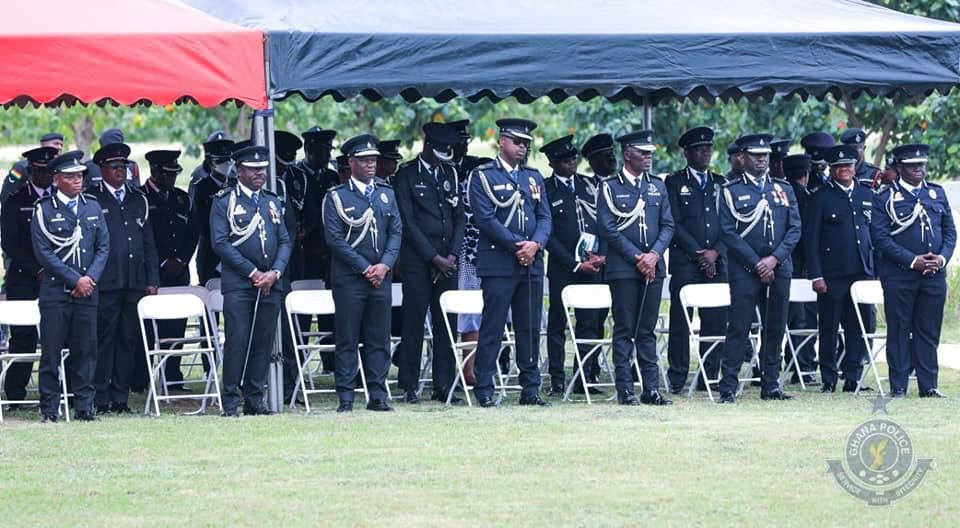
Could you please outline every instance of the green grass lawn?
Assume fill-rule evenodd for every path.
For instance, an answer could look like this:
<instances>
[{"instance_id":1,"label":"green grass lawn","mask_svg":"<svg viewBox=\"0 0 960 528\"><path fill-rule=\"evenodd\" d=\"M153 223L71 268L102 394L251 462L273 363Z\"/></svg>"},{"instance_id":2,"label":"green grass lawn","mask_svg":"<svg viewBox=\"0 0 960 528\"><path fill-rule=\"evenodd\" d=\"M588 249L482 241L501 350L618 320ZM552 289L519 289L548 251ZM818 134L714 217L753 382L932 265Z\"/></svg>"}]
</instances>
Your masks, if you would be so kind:
<instances>
[{"instance_id":1,"label":"green grass lawn","mask_svg":"<svg viewBox=\"0 0 960 528\"><path fill-rule=\"evenodd\" d=\"M39 424L35 412L19 411L0 428L0 526L632 526L643 525L728 526L752 524L760 526L954 526L960 517L957 492L960 487L960 421L960 372L941 371L941 389L953 398L945 400L918 399L914 393L891 404L891 416L911 434L918 456L935 458L934 469L912 495L887 507L868 507L844 493L827 473L826 458L842 458L845 439L855 426L871 417L867 399L842 393L824 397L814 389L789 402L761 402L754 388L734 407L681 399L670 408L625 408L606 402L590 406L572 403L537 409L516 406L514 394L501 409L396 405L398 412L387 414L358 410L351 415L337 415L332 398L321 399L314 414L290 413L281 416L232 419L167 415L158 418L108 416L98 423Z\"/></svg>"}]
</instances>

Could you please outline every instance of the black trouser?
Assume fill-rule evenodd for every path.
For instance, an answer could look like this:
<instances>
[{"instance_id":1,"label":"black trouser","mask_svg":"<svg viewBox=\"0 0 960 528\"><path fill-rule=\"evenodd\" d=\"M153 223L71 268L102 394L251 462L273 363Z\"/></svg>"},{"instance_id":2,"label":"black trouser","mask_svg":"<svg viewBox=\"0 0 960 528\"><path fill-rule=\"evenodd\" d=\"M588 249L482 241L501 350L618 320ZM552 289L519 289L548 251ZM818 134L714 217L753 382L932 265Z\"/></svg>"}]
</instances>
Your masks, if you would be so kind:
<instances>
[{"instance_id":1,"label":"black trouser","mask_svg":"<svg viewBox=\"0 0 960 528\"><path fill-rule=\"evenodd\" d=\"M244 408L250 410L264 406L265 390L269 373L269 365L275 342L278 318L284 292L274 288L269 295L261 295L256 311L256 320L253 319L258 289L251 287L224 293L224 330L226 338L224 346L222 399L224 412L235 412L240 402L240 386L242 382Z\"/></svg>"},{"instance_id":2,"label":"black trouser","mask_svg":"<svg viewBox=\"0 0 960 528\"><path fill-rule=\"evenodd\" d=\"M541 324L543 285L542 276L524 275L509 277L481 277L481 286L484 305L482 313L474 371L476 380L475 391L478 398L492 397L497 366L497 358L501 347L508 311L512 314L516 346L516 361L519 371L519 382L522 387L521 398L532 398L538 395L541 381L539 366L539 331Z\"/></svg>"},{"instance_id":3,"label":"black trouser","mask_svg":"<svg viewBox=\"0 0 960 528\"><path fill-rule=\"evenodd\" d=\"M640 277L633 279L614 279L608 281L610 286L614 324L612 340L616 387L618 395L632 394L634 381L630 362L635 358L639 367L643 390L647 392L659 390L659 372L657 361L655 328L658 317L663 278L658 278L648 283Z\"/></svg>"},{"instance_id":4,"label":"black trouser","mask_svg":"<svg viewBox=\"0 0 960 528\"><path fill-rule=\"evenodd\" d=\"M887 358L889 370L890 390L906 390L911 369L916 372L918 389L922 393L938 387L938 366L937 353L946 298L946 271L933 275L903 280L881 279L884 295L884 309L887 325Z\"/></svg>"},{"instance_id":5,"label":"black trouser","mask_svg":"<svg viewBox=\"0 0 960 528\"><path fill-rule=\"evenodd\" d=\"M807 303L789 303L788 310L789 329L794 330L818 329L818 303L811 302ZM797 356L797 367L804 372L811 372L816 369L817 363L815 346L818 336L808 338L799 336L790 338ZM793 358L793 353L789 346L785 346L784 359L784 368L788 367ZM796 369L791 372L796 378ZM820 338L824 335L820 332Z\"/></svg>"},{"instance_id":6,"label":"black trouser","mask_svg":"<svg viewBox=\"0 0 960 528\"><path fill-rule=\"evenodd\" d=\"M562 387L565 383L565 345L567 329L567 321L561 293L565 287L572 284L599 284L599 276L595 275L582 277L572 274L558 274L550 276L549 291L550 306L548 311L547 332L547 346L551 387ZM578 339L602 339L604 334L604 325L607 314L607 309L575 309L575 332ZM599 375L599 358L600 354L598 349L588 360L584 366L584 375L589 383ZM580 356L586 356L594 345L579 345ZM579 368L575 355L574 370Z\"/></svg>"},{"instance_id":7,"label":"black trouser","mask_svg":"<svg viewBox=\"0 0 960 528\"><path fill-rule=\"evenodd\" d=\"M146 293L141 290L120 289L100 292L98 310L98 357L95 376L96 400L97 407L109 407L112 403L127 405L136 354L144 355L140 334L137 312L137 303Z\"/></svg>"},{"instance_id":8,"label":"black trouser","mask_svg":"<svg viewBox=\"0 0 960 528\"><path fill-rule=\"evenodd\" d=\"M688 284L699 284L725 282L726 277L717 276L713 279L707 279L703 273L697 270L675 270L670 279L670 304L668 346L668 378L671 390L680 390L686 382L690 361L690 335L679 294L681 289ZM719 336L725 334L727 321L727 308L709 308L700 310L701 327L700 332L702 336ZM701 343L698 354L704 366L708 378L712 379L716 378L724 348L723 343L717 344L704 361L703 356L714 343ZM705 381L699 378L698 384L702 385Z\"/></svg>"},{"instance_id":9,"label":"black trouser","mask_svg":"<svg viewBox=\"0 0 960 528\"><path fill-rule=\"evenodd\" d=\"M61 389L58 374L62 348L69 348L70 362L64 375L70 378L69 386L74 396L73 407L78 412L92 411L95 392L94 385L94 374L96 369L98 352L97 327L98 310L96 305L87 301L77 303L64 294L64 298L53 301L40 301L41 360L39 370L39 386L41 398L41 411L45 414L56 414L59 404Z\"/></svg>"},{"instance_id":10,"label":"black trouser","mask_svg":"<svg viewBox=\"0 0 960 528\"><path fill-rule=\"evenodd\" d=\"M827 292L818 296L820 351L820 369L823 383L835 385L838 379L837 360L838 327L842 325L845 337L845 350L843 362L840 366L845 380L854 382L858 380L862 371L861 363L866 353L866 347L863 341L857 317L857 307L853 304L850 292L851 283L866 277L853 277L831 278L825 279L827 286ZM866 308L860 312L866 316Z\"/></svg>"},{"instance_id":11,"label":"black trouser","mask_svg":"<svg viewBox=\"0 0 960 528\"><path fill-rule=\"evenodd\" d=\"M354 390L358 385L358 351L361 341L363 346L360 352L363 357L364 374L370 399L387 400L386 378L390 364L390 328L392 285L388 278L378 288L374 288L366 279L359 277L348 282L334 283L332 290L336 310L334 315L335 331L335 385L340 402L350 402L354 401Z\"/></svg>"},{"instance_id":12,"label":"black trouser","mask_svg":"<svg viewBox=\"0 0 960 528\"><path fill-rule=\"evenodd\" d=\"M786 323L789 300L790 277L777 276L769 286L763 285L757 276L747 276L739 275L730 279L731 302L724 354L721 364L723 375L718 389L722 392L736 393L739 373L744 360L743 351L750 349L749 334L752 325L755 320L755 310L759 308L763 330L763 335L760 351L761 381L761 390L766 394L779 388L779 372L781 347Z\"/></svg>"},{"instance_id":13,"label":"black trouser","mask_svg":"<svg viewBox=\"0 0 960 528\"><path fill-rule=\"evenodd\" d=\"M12 364L8 370L3 389L8 400L24 400L26 396L26 388L29 382L33 367L32 363L18 362ZM10 326L9 353L35 354L38 339L36 328L32 326ZM33 300L37 299L39 289L38 285L6 284L7 300Z\"/></svg>"},{"instance_id":14,"label":"black trouser","mask_svg":"<svg viewBox=\"0 0 960 528\"><path fill-rule=\"evenodd\" d=\"M452 385L455 377L454 357L450 343L446 335L446 328L439 302L439 298L443 292L457 289L457 277L455 273L449 277L433 282L434 270L432 266L403 267L403 297L402 310L404 314L402 326L401 341L398 347L399 359L399 386L406 391L416 391L419 383L424 336L424 320L429 307L434 338L433 342L432 373L434 394L446 394ZM451 314L448 322L451 328L456 329L456 315Z\"/></svg>"}]
</instances>

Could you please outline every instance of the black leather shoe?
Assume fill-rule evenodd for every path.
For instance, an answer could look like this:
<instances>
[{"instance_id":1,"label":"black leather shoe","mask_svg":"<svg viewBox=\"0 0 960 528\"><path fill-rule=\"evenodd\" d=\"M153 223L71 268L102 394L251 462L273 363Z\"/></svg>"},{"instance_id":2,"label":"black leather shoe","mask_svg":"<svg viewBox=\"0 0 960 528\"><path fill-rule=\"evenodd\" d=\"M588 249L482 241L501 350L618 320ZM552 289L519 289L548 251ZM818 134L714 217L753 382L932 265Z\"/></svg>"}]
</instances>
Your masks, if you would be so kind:
<instances>
[{"instance_id":1,"label":"black leather shoe","mask_svg":"<svg viewBox=\"0 0 960 528\"><path fill-rule=\"evenodd\" d=\"M434 392L431 397L431 400L443 403L447 403L447 394L442 392ZM451 404L455 404L462 403L464 400L454 394L450 401Z\"/></svg>"},{"instance_id":2,"label":"black leather shoe","mask_svg":"<svg viewBox=\"0 0 960 528\"><path fill-rule=\"evenodd\" d=\"M408 404L420 404L420 399L415 391L405 391L404 402Z\"/></svg>"},{"instance_id":3,"label":"black leather shoe","mask_svg":"<svg viewBox=\"0 0 960 528\"><path fill-rule=\"evenodd\" d=\"M937 388L932 388L928 390L919 394L920 398L946 398L946 396L940 392Z\"/></svg>"},{"instance_id":4,"label":"black leather shoe","mask_svg":"<svg viewBox=\"0 0 960 528\"><path fill-rule=\"evenodd\" d=\"M99 405L95 405L95 410L97 415L103 415L108 414L113 411L112 410L112 406L108 404L103 406Z\"/></svg>"},{"instance_id":5,"label":"black leather shoe","mask_svg":"<svg viewBox=\"0 0 960 528\"><path fill-rule=\"evenodd\" d=\"M111 406L111 412L118 414L133 414L133 412L130 408L126 403L120 403L114 402Z\"/></svg>"},{"instance_id":6,"label":"black leather shoe","mask_svg":"<svg viewBox=\"0 0 960 528\"><path fill-rule=\"evenodd\" d=\"M553 384L547 394L550 397L560 397L564 396L565 392L564 386L561 384ZM581 394L582 392L582 386L581 388ZM573 391L576 392L576 389Z\"/></svg>"},{"instance_id":7,"label":"black leather shoe","mask_svg":"<svg viewBox=\"0 0 960 528\"><path fill-rule=\"evenodd\" d=\"M42 417L41 423L57 423L59 417L55 414L48 414L44 413Z\"/></svg>"},{"instance_id":8,"label":"black leather shoe","mask_svg":"<svg viewBox=\"0 0 960 528\"><path fill-rule=\"evenodd\" d=\"M483 408L491 408L497 406L497 402L490 396L482 396L478 398L478 405Z\"/></svg>"},{"instance_id":9,"label":"black leather shoe","mask_svg":"<svg viewBox=\"0 0 960 528\"><path fill-rule=\"evenodd\" d=\"M736 401L735 393L731 392L721 392L718 402L720 404L734 404Z\"/></svg>"},{"instance_id":10,"label":"black leather shoe","mask_svg":"<svg viewBox=\"0 0 960 528\"><path fill-rule=\"evenodd\" d=\"M338 413L344 413L353 411L353 401L340 401L339 405L336 411Z\"/></svg>"},{"instance_id":11,"label":"black leather shoe","mask_svg":"<svg viewBox=\"0 0 960 528\"><path fill-rule=\"evenodd\" d=\"M906 393L906 389L893 389L890 393L890 397L893 398L900 398L905 397Z\"/></svg>"},{"instance_id":12,"label":"black leather shoe","mask_svg":"<svg viewBox=\"0 0 960 528\"><path fill-rule=\"evenodd\" d=\"M632 393L620 393L618 396L618 402L620 405L633 406L638 406L641 404L639 399Z\"/></svg>"},{"instance_id":13,"label":"black leather shoe","mask_svg":"<svg viewBox=\"0 0 960 528\"><path fill-rule=\"evenodd\" d=\"M74 419L78 421L99 421L99 419L93 412L89 411L77 411L75 414Z\"/></svg>"},{"instance_id":14,"label":"black leather shoe","mask_svg":"<svg viewBox=\"0 0 960 528\"><path fill-rule=\"evenodd\" d=\"M222 417L229 418L238 418L239 416L237 409L226 409L221 412L220 416Z\"/></svg>"},{"instance_id":15,"label":"black leather shoe","mask_svg":"<svg viewBox=\"0 0 960 528\"><path fill-rule=\"evenodd\" d=\"M834 393L836 389L835 384L829 383L823 383L820 390L821 393Z\"/></svg>"},{"instance_id":16,"label":"black leather shoe","mask_svg":"<svg viewBox=\"0 0 960 528\"><path fill-rule=\"evenodd\" d=\"M548 407L552 405L542 398L538 394L530 397L521 397L519 401L519 405L528 406L535 406Z\"/></svg>"},{"instance_id":17,"label":"black leather shoe","mask_svg":"<svg viewBox=\"0 0 960 528\"><path fill-rule=\"evenodd\" d=\"M856 392L857 386L857 381L848 380L844 382L842 392L846 392L851 393ZM860 392L870 392L874 390L870 387L864 386L860 386Z\"/></svg>"},{"instance_id":18,"label":"black leather shoe","mask_svg":"<svg viewBox=\"0 0 960 528\"><path fill-rule=\"evenodd\" d=\"M670 394L675 395L680 395L682 392L682 387L671 387L669 390Z\"/></svg>"},{"instance_id":19,"label":"black leather shoe","mask_svg":"<svg viewBox=\"0 0 960 528\"><path fill-rule=\"evenodd\" d=\"M576 383L572 389L572 393L577 394L584 394L585 392L581 383ZM587 392L592 395L602 395L606 393L604 391L595 387L589 387Z\"/></svg>"},{"instance_id":20,"label":"black leather shoe","mask_svg":"<svg viewBox=\"0 0 960 528\"><path fill-rule=\"evenodd\" d=\"M251 416L255 416L259 415L264 416L268 416L276 413L264 405L254 407L248 408L245 405L244 410L244 415Z\"/></svg>"},{"instance_id":21,"label":"black leather shoe","mask_svg":"<svg viewBox=\"0 0 960 528\"><path fill-rule=\"evenodd\" d=\"M387 404L385 400L379 399L372 399L366 406L367 410L382 412L393 411L393 409Z\"/></svg>"},{"instance_id":22,"label":"black leather shoe","mask_svg":"<svg viewBox=\"0 0 960 528\"><path fill-rule=\"evenodd\" d=\"M674 401L663 398L658 391L646 391L641 394L640 402L647 405L656 405L660 406L665 405L672 405Z\"/></svg>"},{"instance_id":23,"label":"black leather shoe","mask_svg":"<svg viewBox=\"0 0 960 528\"><path fill-rule=\"evenodd\" d=\"M767 393L761 393L761 400L779 400L784 401L794 398L778 389Z\"/></svg>"}]
</instances>

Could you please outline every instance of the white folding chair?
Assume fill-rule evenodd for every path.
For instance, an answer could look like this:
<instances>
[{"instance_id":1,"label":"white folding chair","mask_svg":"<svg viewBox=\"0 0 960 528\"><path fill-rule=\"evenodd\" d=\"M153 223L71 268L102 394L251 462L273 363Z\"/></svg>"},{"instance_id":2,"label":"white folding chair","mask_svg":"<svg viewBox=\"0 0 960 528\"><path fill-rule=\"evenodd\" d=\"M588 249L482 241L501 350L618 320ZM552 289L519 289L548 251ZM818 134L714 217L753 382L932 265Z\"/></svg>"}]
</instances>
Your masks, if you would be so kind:
<instances>
[{"instance_id":1,"label":"white folding chair","mask_svg":"<svg viewBox=\"0 0 960 528\"><path fill-rule=\"evenodd\" d=\"M15 326L34 326L37 330L38 335L37 348L33 353L12 353L7 350L0 352L0 423L3 423L3 405L8 404L16 404L39 405L39 399L10 400L4 399L2 388L9 370L16 363L27 363L31 365L41 360L39 334L39 325L41 316L37 300L8 300L2 299L0 303L0 325ZM60 406L67 421L69 421L69 394L67 394L65 360L68 354L65 349L61 354L59 374L61 386L61 393Z\"/></svg>"},{"instance_id":2,"label":"white folding chair","mask_svg":"<svg viewBox=\"0 0 960 528\"><path fill-rule=\"evenodd\" d=\"M690 350L699 352L701 343L710 343L702 358L697 353L699 374L703 379L709 399L714 400L711 384L719 383L721 374L715 379L708 378L705 368L707 357L716 350L719 345L725 342L726 335L708 336L702 335L700 331L699 316L699 309L720 308L729 308L731 301L728 283L710 283L708 284L688 284L681 289L679 295L688 329L690 338ZM691 383L688 392L688 398L692 398L697 383Z\"/></svg>"},{"instance_id":3,"label":"white folding chair","mask_svg":"<svg viewBox=\"0 0 960 528\"><path fill-rule=\"evenodd\" d=\"M587 404L592 404L589 388L594 387L610 387L615 386L615 378L610 367L611 361L607 358L612 346L612 338L604 336L598 339L582 338L576 335L574 318L576 309L611 309L612 302L609 286L605 284L572 284L565 287L560 294L562 301L576 361L576 369L565 390L564 401L572 401L570 396L577 381L581 382ZM588 383L582 366L598 353L610 380L608 383ZM580 349L581 345L590 347L586 354L581 354ZM639 377L638 365L634 362L634 366Z\"/></svg>"},{"instance_id":4,"label":"white folding chair","mask_svg":"<svg viewBox=\"0 0 960 528\"><path fill-rule=\"evenodd\" d=\"M457 335L455 329L451 327L449 315L481 315L483 310L483 298L481 290L450 290L441 294L439 302L443 315L444 323L454 356L457 370L457 377L448 392L447 404L449 405L458 383L463 386L465 399L468 405L472 405L469 393L470 388L466 382L463 367L468 360L475 355L477 347L477 341L461 341Z\"/></svg>"},{"instance_id":5,"label":"white folding chair","mask_svg":"<svg viewBox=\"0 0 960 528\"><path fill-rule=\"evenodd\" d=\"M327 289L325 281L321 279L303 279L301 280L292 281L291 286L291 291L308 290L318 290Z\"/></svg>"},{"instance_id":6,"label":"white folding chair","mask_svg":"<svg viewBox=\"0 0 960 528\"><path fill-rule=\"evenodd\" d=\"M221 290L221 280L219 277L215 277L208 280L204 286L206 288L209 290Z\"/></svg>"},{"instance_id":7,"label":"white folding chair","mask_svg":"<svg viewBox=\"0 0 960 528\"><path fill-rule=\"evenodd\" d=\"M302 392L306 412L310 412L310 403L309 398L310 394L336 393L336 389L316 389L311 381L307 388L307 379L312 377L309 368L310 362L320 362L319 353L335 351L335 344L322 344L318 342L310 342L311 338L324 337L325 333L311 332L309 328L303 329L297 316L332 315L336 310L331 290L295 290L286 295L285 304L289 329L295 349L303 359L298 362L298 382L291 397L289 407L294 408L298 394ZM368 402L369 398L362 357L358 348L357 355L362 387L354 390L363 394Z\"/></svg>"},{"instance_id":8,"label":"white folding chair","mask_svg":"<svg viewBox=\"0 0 960 528\"><path fill-rule=\"evenodd\" d=\"M395 308L401 308L403 304L403 296L402 283L391 283L391 311ZM389 352L391 360L401 340L401 336L392 334L391 331ZM385 382L386 391L388 400L393 398L390 386L398 383L397 379L392 380L388 378ZM391 321L392 319L392 312L391 314Z\"/></svg>"},{"instance_id":9,"label":"white folding chair","mask_svg":"<svg viewBox=\"0 0 960 528\"><path fill-rule=\"evenodd\" d=\"M669 307L667 312L659 314L654 332L656 336L656 342L657 360L661 375L663 387L670 387L668 374L669 362L668 358L669 318ZM660 297L661 303L665 300L669 303L671 299L670 288L670 277L669 275L664 278Z\"/></svg>"},{"instance_id":10,"label":"white folding chair","mask_svg":"<svg viewBox=\"0 0 960 528\"><path fill-rule=\"evenodd\" d=\"M145 352L150 384L144 411L148 415L152 402L155 415L160 416L159 400L201 399L201 405L196 413L204 413L208 398L214 398L221 409L220 386L216 368L214 340L209 331L207 308L202 298L192 293L180 293L176 294L147 296L140 299L137 306L140 328ZM157 386L167 360L171 357L181 357L200 354L206 357L211 367L204 380L204 391L200 394L181 394L177 395L161 394ZM155 339L152 348L147 340L146 323L150 322L154 335L158 335L157 322L165 320L190 319L197 318L199 327L202 331L196 336L166 339ZM196 345L196 348L161 348L165 344Z\"/></svg>"},{"instance_id":11,"label":"white folding chair","mask_svg":"<svg viewBox=\"0 0 960 528\"><path fill-rule=\"evenodd\" d=\"M157 295L166 295L189 294L195 295L201 299L206 304L211 291L202 286L192 285L180 286L162 287L158 288ZM189 384L205 383L205 380L192 380L193 367L202 366L201 355L198 355L187 362L188 357L183 357L180 365L181 368L186 367L187 371L184 375L183 385ZM166 338L162 342L172 348L176 346L182 347L187 344L197 342L195 337L185 337L177 338ZM170 384L166 379L165 370L161 370L161 387L164 394L168 394ZM196 329L198 334L205 332L200 330L198 325L201 320L197 319L189 321L187 329Z\"/></svg>"},{"instance_id":12,"label":"white folding chair","mask_svg":"<svg viewBox=\"0 0 960 528\"><path fill-rule=\"evenodd\" d=\"M788 320L785 330L786 343L791 353L791 359L781 377L781 383L785 383L793 370L798 378L802 390L806 390L804 376L817 374L817 371L802 371L796 357L800 350L818 336L818 328L807 329L803 328L791 329ZM789 303L817 303L817 293L812 289L812 280L793 278L790 283ZM799 339L799 344L795 346L793 337Z\"/></svg>"},{"instance_id":13,"label":"white folding chair","mask_svg":"<svg viewBox=\"0 0 960 528\"><path fill-rule=\"evenodd\" d=\"M879 310L884 304L884 294L880 280L864 280L854 282L851 286L850 290L852 301L857 308L856 312L858 323L866 351L867 349L868 367L862 371L854 394L858 394L868 373L872 371L875 378L880 396L884 396L882 381L888 378L881 376L876 364L876 359L880 353L885 351L887 345L885 336L876 331L868 333L859 305L873 305Z\"/></svg>"}]
</instances>

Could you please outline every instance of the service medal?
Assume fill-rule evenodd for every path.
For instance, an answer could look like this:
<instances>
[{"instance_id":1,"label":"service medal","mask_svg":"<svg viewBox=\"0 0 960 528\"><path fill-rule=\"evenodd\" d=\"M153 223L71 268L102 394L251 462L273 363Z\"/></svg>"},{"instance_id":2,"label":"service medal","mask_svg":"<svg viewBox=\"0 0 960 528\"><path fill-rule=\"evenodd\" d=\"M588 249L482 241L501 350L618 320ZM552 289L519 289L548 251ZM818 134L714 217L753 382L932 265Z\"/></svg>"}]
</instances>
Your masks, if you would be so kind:
<instances>
[{"instance_id":1,"label":"service medal","mask_svg":"<svg viewBox=\"0 0 960 528\"><path fill-rule=\"evenodd\" d=\"M538 201L540 200L540 192L536 182L533 177L529 177L528 181L531 194L533 200Z\"/></svg>"},{"instance_id":2,"label":"service medal","mask_svg":"<svg viewBox=\"0 0 960 528\"><path fill-rule=\"evenodd\" d=\"M779 183L774 183L774 190L778 192L779 193L781 193L783 189Z\"/></svg>"},{"instance_id":3,"label":"service medal","mask_svg":"<svg viewBox=\"0 0 960 528\"><path fill-rule=\"evenodd\" d=\"M443 187L444 191L449 192L450 192L451 189L450 184L448 180L444 180L443 183Z\"/></svg>"}]
</instances>

